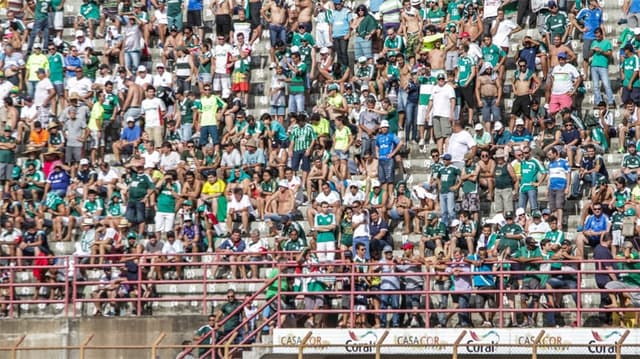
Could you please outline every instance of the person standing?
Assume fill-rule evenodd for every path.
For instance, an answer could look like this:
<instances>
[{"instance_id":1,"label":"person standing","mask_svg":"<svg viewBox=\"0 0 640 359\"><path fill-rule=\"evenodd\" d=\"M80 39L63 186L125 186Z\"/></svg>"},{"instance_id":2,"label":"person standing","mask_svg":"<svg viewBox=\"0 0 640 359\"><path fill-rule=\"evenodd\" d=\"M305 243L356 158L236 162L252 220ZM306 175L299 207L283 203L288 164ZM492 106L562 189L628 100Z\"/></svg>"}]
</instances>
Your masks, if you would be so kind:
<instances>
[{"instance_id":1,"label":"person standing","mask_svg":"<svg viewBox=\"0 0 640 359\"><path fill-rule=\"evenodd\" d=\"M603 31L601 28L595 29L595 35L596 39L592 42L590 49L591 76L595 98L593 103L598 103L602 101L602 97L600 89L600 82L602 82L607 98L607 104L611 107L615 108L614 96L612 90L608 72L608 68L612 61L612 45L610 41L604 38Z\"/></svg>"},{"instance_id":2,"label":"person standing","mask_svg":"<svg viewBox=\"0 0 640 359\"><path fill-rule=\"evenodd\" d=\"M621 102L625 104L630 100L636 103L640 101L640 58L635 54L633 45L628 43L623 47L624 55L621 66L622 88Z\"/></svg>"},{"instance_id":3,"label":"person standing","mask_svg":"<svg viewBox=\"0 0 640 359\"><path fill-rule=\"evenodd\" d=\"M460 113L461 115L463 106L467 106L468 116L467 122L472 123L473 119L474 110L477 106L475 92L475 80L477 73L476 62L472 57L468 56L469 49L469 45L463 44L458 49L459 56L456 71L456 79L458 87L457 95L461 98L460 107Z\"/></svg>"},{"instance_id":4,"label":"person standing","mask_svg":"<svg viewBox=\"0 0 640 359\"><path fill-rule=\"evenodd\" d=\"M545 168L537 159L532 157L530 147L523 147L522 152L524 157L520 165L521 176L520 183L520 188L518 202L518 207L526 209L527 203L529 203L531 211L538 209L538 203L537 199L538 195L538 189L541 183L543 183L547 177Z\"/></svg>"},{"instance_id":5,"label":"person standing","mask_svg":"<svg viewBox=\"0 0 640 359\"><path fill-rule=\"evenodd\" d=\"M551 90L548 99L549 108L548 110L550 115L554 116L563 109L572 107L573 102L572 97L575 93L582 79L576 68L571 64L567 62L568 56L566 52L561 52L557 55L559 64L552 69L549 87ZM586 60L585 63L584 67L588 67Z\"/></svg>"},{"instance_id":6,"label":"person standing","mask_svg":"<svg viewBox=\"0 0 640 359\"><path fill-rule=\"evenodd\" d=\"M548 196L550 209L554 212L555 217L559 219L558 226L561 230L562 226L563 210L566 198L569 195L571 186L571 169L569 166L568 162L565 158L561 158L557 149L552 147L547 153L547 157L549 160L549 167L548 184L549 192Z\"/></svg>"},{"instance_id":7,"label":"person standing","mask_svg":"<svg viewBox=\"0 0 640 359\"><path fill-rule=\"evenodd\" d=\"M145 131L148 133L156 148L161 148L163 141L163 119L167 110L163 101L155 96L157 92L153 86L149 85L146 90L146 98L141 103L141 105L145 120Z\"/></svg>"},{"instance_id":8,"label":"person standing","mask_svg":"<svg viewBox=\"0 0 640 359\"><path fill-rule=\"evenodd\" d=\"M383 189L386 193L393 193L394 187L395 163L395 156L400 149L404 146L404 143L395 135L389 132L389 121L383 120L380 125L379 132L375 139L376 143L376 149L378 161L378 177Z\"/></svg>"},{"instance_id":9,"label":"person standing","mask_svg":"<svg viewBox=\"0 0 640 359\"><path fill-rule=\"evenodd\" d=\"M307 123L305 116L297 116L296 125L290 132L289 156L291 159L291 168L296 172L301 168L303 173L302 178L302 182L303 184L307 183L307 179L311 166L310 160L311 150L317 141L317 136L311 125Z\"/></svg>"},{"instance_id":10,"label":"person standing","mask_svg":"<svg viewBox=\"0 0 640 359\"><path fill-rule=\"evenodd\" d=\"M588 73L590 53L592 43L596 38L595 32L598 28L604 31L604 25L603 12L598 3L598 0L589 0L588 7L581 9L576 16L572 23L579 31L583 33L583 74L585 77Z\"/></svg>"},{"instance_id":11,"label":"person standing","mask_svg":"<svg viewBox=\"0 0 640 359\"><path fill-rule=\"evenodd\" d=\"M352 19L352 14L350 10L344 6L343 0L333 0L334 2L333 20L332 33L333 43L337 58L337 61L343 66L349 67L348 50L348 46L350 34L350 23Z\"/></svg>"},{"instance_id":12,"label":"person standing","mask_svg":"<svg viewBox=\"0 0 640 359\"><path fill-rule=\"evenodd\" d=\"M220 142L218 130L218 124L228 105L219 97L211 93L211 85L204 85L203 88L204 93L200 99L200 137L199 146L205 146L209 141L209 137L211 137L211 142L213 143L215 151L218 152L220 147Z\"/></svg>"},{"instance_id":13,"label":"person standing","mask_svg":"<svg viewBox=\"0 0 640 359\"><path fill-rule=\"evenodd\" d=\"M437 75L437 85L433 87L433 92L429 100L429 104L426 111L427 116L431 115L434 135L439 153L443 153L445 139L451 135L452 125L455 119L456 94L452 86L446 82L446 75L442 73Z\"/></svg>"},{"instance_id":14,"label":"person standing","mask_svg":"<svg viewBox=\"0 0 640 359\"><path fill-rule=\"evenodd\" d=\"M34 44L35 37L40 33L44 48L48 48L49 38L49 23L50 0L37 0L36 3L34 13L34 20L33 27L30 33L27 51L27 54L30 55Z\"/></svg>"},{"instance_id":15,"label":"person standing","mask_svg":"<svg viewBox=\"0 0 640 359\"><path fill-rule=\"evenodd\" d=\"M443 166L440 167L436 175L437 177L440 196L440 204L442 215L442 222L446 225L456 218L455 207L455 196L462 182L461 179L461 170L458 168L452 165L452 155L448 153L442 156L443 162Z\"/></svg>"}]
</instances>

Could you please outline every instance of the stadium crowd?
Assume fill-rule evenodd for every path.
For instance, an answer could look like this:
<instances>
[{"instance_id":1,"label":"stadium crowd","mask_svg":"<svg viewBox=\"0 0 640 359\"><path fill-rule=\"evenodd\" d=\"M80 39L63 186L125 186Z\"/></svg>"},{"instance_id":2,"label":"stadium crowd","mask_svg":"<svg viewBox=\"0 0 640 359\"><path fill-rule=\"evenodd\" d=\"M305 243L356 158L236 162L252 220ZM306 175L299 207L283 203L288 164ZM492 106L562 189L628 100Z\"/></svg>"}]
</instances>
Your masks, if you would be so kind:
<instances>
[{"instance_id":1,"label":"stadium crowd","mask_svg":"<svg viewBox=\"0 0 640 359\"><path fill-rule=\"evenodd\" d=\"M140 294L125 281L138 279L138 259L129 254L145 254L152 263L187 261L197 267L198 253L213 252L216 259L231 261L214 272L217 278L257 278L265 260L296 262L301 273L324 272L326 276L280 285L306 293L305 309L325 308L333 303L321 291L346 287L330 277L346 263L355 263L360 274L356 287L363 291L420 290L425 286L451 291L453 308L486 308L501 299L481 291L496 287L496 276L487 274L508 259L512 270L559 269L556 275L511 275L505 287L549 290L549 294L521 296L521 308L556 307L564 304L552 290L576 288L576 259L639 259L634 237L640 232L640 154L640 61L635 51L640 47L640 0L625 0L621 30L615 48L603 29L605 6L600 2L464 0L373 0L361 4L350 1L270 0L212 2L215 24L204 23L202 0L83 1L78 14L65 13L65 0L10 0L1 26L0 79L0 177L2 188L0 244L8 266L24 264L28 260L46 267L55 256L48 242L76 241L76 255L95 266L118 265L108 254L118 254L121 272L106 267L93 297L153 296L153 285ZM420 308L420 295L357 295L357 308ZM394 314L388 324L387 315L357 315L357 327L420 326L425 317ZM598 288L620 289L640 287L639 275L597 274ZM568 200L585 200L575 241L565 239ZM266 48L271 77L266 90L251 81L265 63L253 49ZM631 292L619 298L603 293L601 306L640 305L640 294ZM142 274L149 279L184 278L181 265L175 271L155 266ZM410 159L430 158L424 181L414 184ZM597 111L581 111L586 81L591 80ZM534 312L516 319L514 312L509 325L535 326ZM604 154L625 153L621 163L607 170ZM410 274L426 269L439 274L432 284ZM115 315L114 304L97 303L95 314ZM44 269L36 277L43 282L66 280ZM310 315L305 326L325 327L323 317ZM460 313L456 326L473 326L468 313ZM213 323L234 311L226 305L212 317ZM444 311L437 316L437 326L453 325ZM494 326L492 313L482 313L482 327ZM73 41L62 36L72 14ZM514 47L512 34L527 29L527 35ZM55 297L57 291L35 291L34 298ZM545 187L548 207L541 206L537 195ZM612 78L608 68L618 59L619 73ZM619 83L621 102L616 104L612 86ZM437 305L446 310L449 296L441 295ZM394 240L401 233L417 240ZM611 324L611 316L603 313L602 322ZM350 318L343 316L339 326L347 326ZM556 325L551 314L544 325ZM623 268L640 268L632 261ZM600 269L618 267L613 261ZM492 201L490 211L481 205Z\"/></svg>"}]
</instances>

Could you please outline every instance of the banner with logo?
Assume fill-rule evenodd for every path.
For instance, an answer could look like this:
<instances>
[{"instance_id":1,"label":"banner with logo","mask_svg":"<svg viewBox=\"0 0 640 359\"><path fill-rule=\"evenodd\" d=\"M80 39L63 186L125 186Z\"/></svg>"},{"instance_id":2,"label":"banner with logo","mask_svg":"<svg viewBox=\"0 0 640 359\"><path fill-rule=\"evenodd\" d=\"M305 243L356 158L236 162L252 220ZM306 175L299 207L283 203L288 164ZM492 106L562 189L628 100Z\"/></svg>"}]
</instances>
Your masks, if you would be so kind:
<instances>
[{"instance_id":1,"label":"banner with logo","mask_svg":"<svg viewBox=\"0 0 640 359\"><path fill-rule=\"evenodd\" d=\"M471 328L466 330L458 349L458 354L476 354L481 353L503 355L529 354L533 343L542 329L546 331L538 346L538 354L569 355L615 355L614 346L624 333L626 329L592 328L566 328L496 329L475 329ZM386 331L382 329L275 329L273 337L274 353L285 354L297 354L299 345L308 332L312 333L304 350L304 354L373 354L377 343ZM389 329L389 334L384 340L381 352L385 354L448 354L452 352L452 346L464 329ZM631 329L624 343L629 344L636 344L640 342L640 330ZM623 345L621 354L640 356L640 347L627 347ZM568 344L572 344L580 346L563 346Z\"/></svg>"}]
</instances>

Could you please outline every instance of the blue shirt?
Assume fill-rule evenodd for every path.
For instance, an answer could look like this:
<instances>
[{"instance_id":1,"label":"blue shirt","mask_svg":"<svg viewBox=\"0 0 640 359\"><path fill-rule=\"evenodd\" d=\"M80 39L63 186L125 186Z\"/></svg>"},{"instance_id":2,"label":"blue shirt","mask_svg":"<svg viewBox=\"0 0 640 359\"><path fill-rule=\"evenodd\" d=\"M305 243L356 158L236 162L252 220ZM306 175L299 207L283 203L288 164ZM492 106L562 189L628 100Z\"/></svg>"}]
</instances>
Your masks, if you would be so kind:
<instances>
[{"instance_id":1,"label":"blue shirt","mask_svg":"<svg viewBox=\"0 0 640 359\"><path fill-rule=\"evenodd\" d=\"M189 11L193 11L202 10L203 8L203 1L201 0L189 0L188 5L188 9Z\"/></svg>"},{"instance_id":2,"label":"blue shirt","mask_svg":"<svg viewBox=\"0 0 640 359\"><path fill-rule=\"evenodd\" d=\"M606 214L602 214L598 217L594 215L590 215L587 219L584 226L584 231L591 230L589 231L601 232L606 231L608 226L609 220Z\"/></svg>"},{"instance_id":3,"label":"blue shirt","mask_svg":"<svg viewBox=\"0 0 640 359\"><path fill-rule=\"evenodd\" d=\"M566 174L571 171L567 160L563 158L559 158L549 163L549 175L550 181L549 190L562 190L566 189L567 185L567 179Z\"/></svg>"},{"instance_id":4,"label":"blue shirt","mask_svg":"<svg viewBox=\"0 0 640 359\"><path fill-rule=\"evenodd\" d=\"M629 9L629 13L632 14L636 13L640 13L640 0L631 0Z\"/></svg>"},{"instance_id":5,"label":"blue shirt","mask_svg":"<svg viewBox=\"0 0 640 359\"><path fill-rule=\"evenodd\" d=\"M350 22L352 18L352 14L351 11L343 7L341 10L333 10L333 29L332 38L339 38L348 35Z\"/></svg>"},{"instance_id":6,"label":"blue shirt","mask_svg":"<svg viewBox=\"0 0 640 359\"><path fill-rule=\"evenodd\" d=\"M369 11L373 13L375 13L379 12L380 8L380 7L384 1L385 0L371 0L369 3Z\"/></svg>"},{"instance_id":7,"label":"blue shirt","mask_svg":"<svg viewBox=\"0 0 640 359\"><path fill-rule=\"evenodd\" d=\"M72 66L82 68L83 64L81 59L79 57L68 55L65 59L65 67L68 66ZM69 77L75 77L75 70L67 70L66 72L66 76Z\"/></svg>"},{"instance_id":8,"label":"blue shirt","mask_svg":"<svg viewBox=\"0 0 640 359\"><path fill-rule=\"evenodd\" d=\"M288 134L287 136L286 130L279 121L272 120L270 125L270 129L274 134L275 138L276 138L281 141L286 141L288 138Z\"/></svg>"},{"instance_id":9,"label":"blue shirt","mask_svg":"<svg viewBox=\"0 0 640 359\"><path fill-rule=\"evenodd\" d=\"M474 286L479 287L493 287L495 284L495 277L490 274L481 274L473 276L473 282ZM473 267L473 272L492 272L493 268L492 264L488 263L484 263L481 265ZM473 254L466 257L470 260L475 261L479 261L482 259L476 254Z\"/></svg>"},{"instance_id":10,"label":"blue shirt","mask_svg":"<svg viewBox=\"0 0 640 359\"><path fill-rule=\"evenodd\" d=\"M60 191L66 193L68 186L69 188L71 178L67 172L63 170L57 171L53 170L49 175L46 182L49 182L51 191Z\"/></svg>"},{"instance_id":11,"label":"blue shirt","mask_svg":"<svg viewBox=\"0 0 640 359\"><path fill-rule=\"evenodd\" d=\"M511 135L510 131L505 129L501 135L496 132L494 135L494 143L497 145L507 145L511 140Z\"/></svg>"},{"instance_id":12,"label":"blue shirt","mask_svg":"<svg viewBox=\"0 0 640 359\"><path fill-rule=\"evenodd\" d=\"M130 142L137 140L141 137L141 129L138 125L134 125L133 129L127 126L123 129L120 139L123 140Z\"/></svg>"},{"instance_id":13,"label":"blue shirt","mask_svg":"<svg viewBox=\"0 0 640 359\"><path fill-rule=\"evenodd\" d=\"M525 128L520 134L518 131L514 131L511 135L511 139L509 139L513 142L525 142L525 141L529 142L533 140L531 133Z\"/></svg>"},{"instance_id":14,"label":"blue shirt","mask_svg":"<svg viewBox=\"0 0 640 359\"><path fill-rule=\"evenodd\" d=\"M385 134L379 134L376 138L376 145L379 150L378 155L379 153L379 160L389 159L388 155L392 153L394 149L398 146L400 142L399 138L395 135L389 132Z\"/></svg>"},{"instance_id":15,"label":"blue shirt","mask_svg":"<svg viewBox=\"0 0 640 359\"><path fill-rule=\"evenodd\" d=\"M581 10L576 17L578 21L579 20L583 21L586 28L586 30L583 35L583 40L595 40L595 30L601 26L603 20L602 17L602 10L598 8L592 10L587 7Z\"/></svg>"}]
</instances>

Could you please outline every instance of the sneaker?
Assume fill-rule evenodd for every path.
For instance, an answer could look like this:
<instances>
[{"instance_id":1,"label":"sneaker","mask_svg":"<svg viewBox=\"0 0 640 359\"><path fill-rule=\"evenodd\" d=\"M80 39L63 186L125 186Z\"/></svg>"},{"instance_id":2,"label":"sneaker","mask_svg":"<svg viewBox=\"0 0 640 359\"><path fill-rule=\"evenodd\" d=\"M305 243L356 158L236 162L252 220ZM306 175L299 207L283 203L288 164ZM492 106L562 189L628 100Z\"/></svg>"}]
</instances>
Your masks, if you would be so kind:
<instances>
[{"instance_id":1,"label":"sneaker","mask_svg":"<svg viewBox=\"0 0 640 359\"><path fill-rule=\"evenodd\" d=\"M484 321L481 326L485 328L489 328L493 327L493 324L492 323L488 321Z\"/></svg>"}]
</instances>

